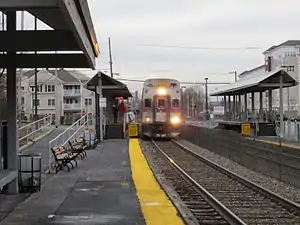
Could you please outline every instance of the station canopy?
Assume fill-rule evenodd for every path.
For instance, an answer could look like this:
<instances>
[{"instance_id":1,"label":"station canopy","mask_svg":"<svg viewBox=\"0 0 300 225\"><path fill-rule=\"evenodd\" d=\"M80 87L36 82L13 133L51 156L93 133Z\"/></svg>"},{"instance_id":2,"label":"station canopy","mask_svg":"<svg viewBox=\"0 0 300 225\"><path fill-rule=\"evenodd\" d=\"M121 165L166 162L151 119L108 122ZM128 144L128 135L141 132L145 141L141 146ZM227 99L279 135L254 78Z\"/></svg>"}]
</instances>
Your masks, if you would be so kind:
<instances>
[{"instance_id":1,"label":"station canopy","mask_svg":"<svg viewBox=\"0 0 300 225\"><path fill-rule=\"evenodd\" d=\"M283 88L295 86L297 85L297 81L284 70L283 69L279 69L268 73L265 73L240 80L234 83L227 85L221 87L217 90L211 93L210 96L215 96L234 95L238 95L255 92L263 92L272 89L279 89L280 87L280 75L282 75L282 82Z\"/></svg>"},{"instance_id":2,"label":"station canopy","mask_svg":"<svg viewBox=\"0 0 300 225\"><path fill-rule=\"evenodd\" d=\"M91 78L85 85L86 88L91 91L96 92L97 88L98 87L100 83L100 78L102 82L102 94L104 98L111 97L116 98L121 97L125 98L132 97L132 95L128 89L127 85L101 72L99 72Z\"/></svg>"}]
</instances>

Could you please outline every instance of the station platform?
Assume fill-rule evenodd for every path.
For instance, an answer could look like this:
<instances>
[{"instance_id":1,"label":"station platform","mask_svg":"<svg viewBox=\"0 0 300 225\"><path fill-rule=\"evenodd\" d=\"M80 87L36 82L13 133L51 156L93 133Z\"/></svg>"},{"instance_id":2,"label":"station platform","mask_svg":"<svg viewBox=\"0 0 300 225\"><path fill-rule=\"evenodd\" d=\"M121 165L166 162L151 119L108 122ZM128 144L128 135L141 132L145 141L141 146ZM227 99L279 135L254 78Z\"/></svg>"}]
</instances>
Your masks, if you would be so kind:
<instances>
[{"instance_id":1,"label":"station platform","mask_svg":"<svg viewBox=\"0 0 300 225\"><path fill-rule=\"evenodd\" d=\"M41 225L62 224L91 224L96 225L100 224L113 225L118 224L127 225L141 225L145 224L156 225L179 225L183 224L175 208L157 182L153 175L141 150L139 143L137 139L120 139L116 140L106 140L96 148L92 150L88 150L86 159L79 161L78 166L69 172L64 170L46 180L42 187L41 191L32 195L24 201L19 204L5 219L0 222L0 225L14 225L18 224L27 225L37 224Z\"/></svg>"},{"instance_id":2,"label":"station platform","mask_svg":"<svg viewBox=\"0 0 300 225\"><path fill-rule=\"evenodd\" d=\"M280 141L278 137L270 136L261 136L263 137L259 137L255 138L256 141L259 141L264 143L276 145L280 145ZM300 142L296 141L292 141L284 139L281 140L281 145L284 147L292 148L300 150ZM247 138L253 140L255 139L251 137L252 138Z\"/></svg>"}]
</instances>

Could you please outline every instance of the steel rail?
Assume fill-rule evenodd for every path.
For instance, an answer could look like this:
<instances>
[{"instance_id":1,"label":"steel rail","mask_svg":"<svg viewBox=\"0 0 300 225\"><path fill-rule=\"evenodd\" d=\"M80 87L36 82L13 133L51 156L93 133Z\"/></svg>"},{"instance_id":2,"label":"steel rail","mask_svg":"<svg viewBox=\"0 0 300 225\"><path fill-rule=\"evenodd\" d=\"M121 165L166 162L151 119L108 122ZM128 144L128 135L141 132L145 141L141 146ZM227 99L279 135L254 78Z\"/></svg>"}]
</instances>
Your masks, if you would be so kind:
<instances>
[{"instance_id":1,"label":"steel rail","mask_svg":"<svg viewBox=\"0 0 300 225\"><path fill-rule=\"evenodd\" d=\"M234 179L255 191L260 193L275 201L285 207L294 210L299 216L300 214L300 204L298 204L279 195L257 184L256 184L249 180L238 175L219 165L213 162L206 158L202 157L202 156L186 147L174 140L171 141L186 152L194 156L198 159L222 173Z\"/></svg>"},{"instance_id":2,"label":"steel rail","mask_svg":"<svg viewBox=\"0 0 300 225\"><path fill-rule=\"evenodd\" d=\"M180 175L186 179L192 184L196 187L203 196L203 197L224 219L232 225L245 225L247 224L243 221L236 215L212 195L203 187L198 183L189 175L173 160L156 144L154 140L151 140L152 143L168 162L177 170Z\"/></svg>"}]
</instances>

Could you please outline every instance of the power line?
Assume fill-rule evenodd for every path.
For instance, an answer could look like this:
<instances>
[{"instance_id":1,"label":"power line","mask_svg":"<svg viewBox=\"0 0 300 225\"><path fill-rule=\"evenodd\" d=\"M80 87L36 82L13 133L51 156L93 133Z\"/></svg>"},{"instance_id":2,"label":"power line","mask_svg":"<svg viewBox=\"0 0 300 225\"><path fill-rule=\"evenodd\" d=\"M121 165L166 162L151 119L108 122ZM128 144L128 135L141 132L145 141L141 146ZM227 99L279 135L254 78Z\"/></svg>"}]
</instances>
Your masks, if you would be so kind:
<instances>
[{"instance_id":1,"label":"power line","mask_svg":"<svg viewBox=\"0 0 300 225\"><path fill-rule=\"evenodd\" d=\"M119 78L115 78L118 80L124 81L137 82L143 83L146 81L144 80L139 79L135 79ZM182 81L178 81L182 84L198 84L203 85L206 83L204 82L194 82ZM223 84L232 84L229 82L210 82L207 84L212 84L216 85Z\"/></svg>"},{"instance_id":2,"label":"power line","mask_svg":"<svg viewBox=\"0 0 300 225\"><path fill-rule=\"evenodd\" d=\"M143 47L160 48L164 48L181 49L198 50L262 50L262 48L260 47L247 46L245 47L217 47L199 46L190 46L172 45L165 45L147 44L138 44L134 46L138 46Z\"/></svg>"}]
</instances>

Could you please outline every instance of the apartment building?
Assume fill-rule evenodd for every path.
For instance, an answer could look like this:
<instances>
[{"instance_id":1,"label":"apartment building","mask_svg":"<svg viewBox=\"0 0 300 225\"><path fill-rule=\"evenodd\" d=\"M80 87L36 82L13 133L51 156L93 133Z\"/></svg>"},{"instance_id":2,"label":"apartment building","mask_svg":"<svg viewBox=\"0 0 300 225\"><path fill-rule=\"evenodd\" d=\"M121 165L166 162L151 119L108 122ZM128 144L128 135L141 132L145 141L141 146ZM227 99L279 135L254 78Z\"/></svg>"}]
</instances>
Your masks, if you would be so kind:
<instances>
[{"instance_id":1,"label":"apartment building","mask_svg":"<svg viewBox=\"0 0 300 225\"><path fill-rule=\"evenodd\" d=\"M70 71L62 69L56 71L52 70L40 70L37 74L37 101L35 101L35 71L25 71L21 83L22 95L21 104L26 118L31 118L34 113L35 104L37 104L38 113L40 116L45 115L53 115L53 117L57 117L63 119L64 124L71 124L79 118L80 118L83 112L87 113L90 116L95 115L95 111L94 94L83 87L84 83L90 78L88 76L77 71Z\"/></svg>"},{"instance_id":2,"label":"apartment building","mask_svg":"<svg viewBox=\"0 0 300 225\"><path fill-rule=\"evenodd\" d=\"M299 82L300 80L300 72L299 68L300 64L300 40L290 40L277 45L272 46L263 52L265 62L261 65L255 68L248 70L244 72L239 75L239 79L244 79L255 76L260 75L264 73L275 71L281 68L286 70L291 76ZM300 90L299 92L300 85L284 89L283 94L284 107L284 111L297 111L300 115ZM279 108L279 90L273 90L272 93L272 103L274 108ZM259 109L259 95L257 92L255 95L255 109ZM264 108L268 109L268 93L265 94L263 104ZM248 101L248 105L251 105L251 97L249 94Z\"/></svg>"}]
</instances>

